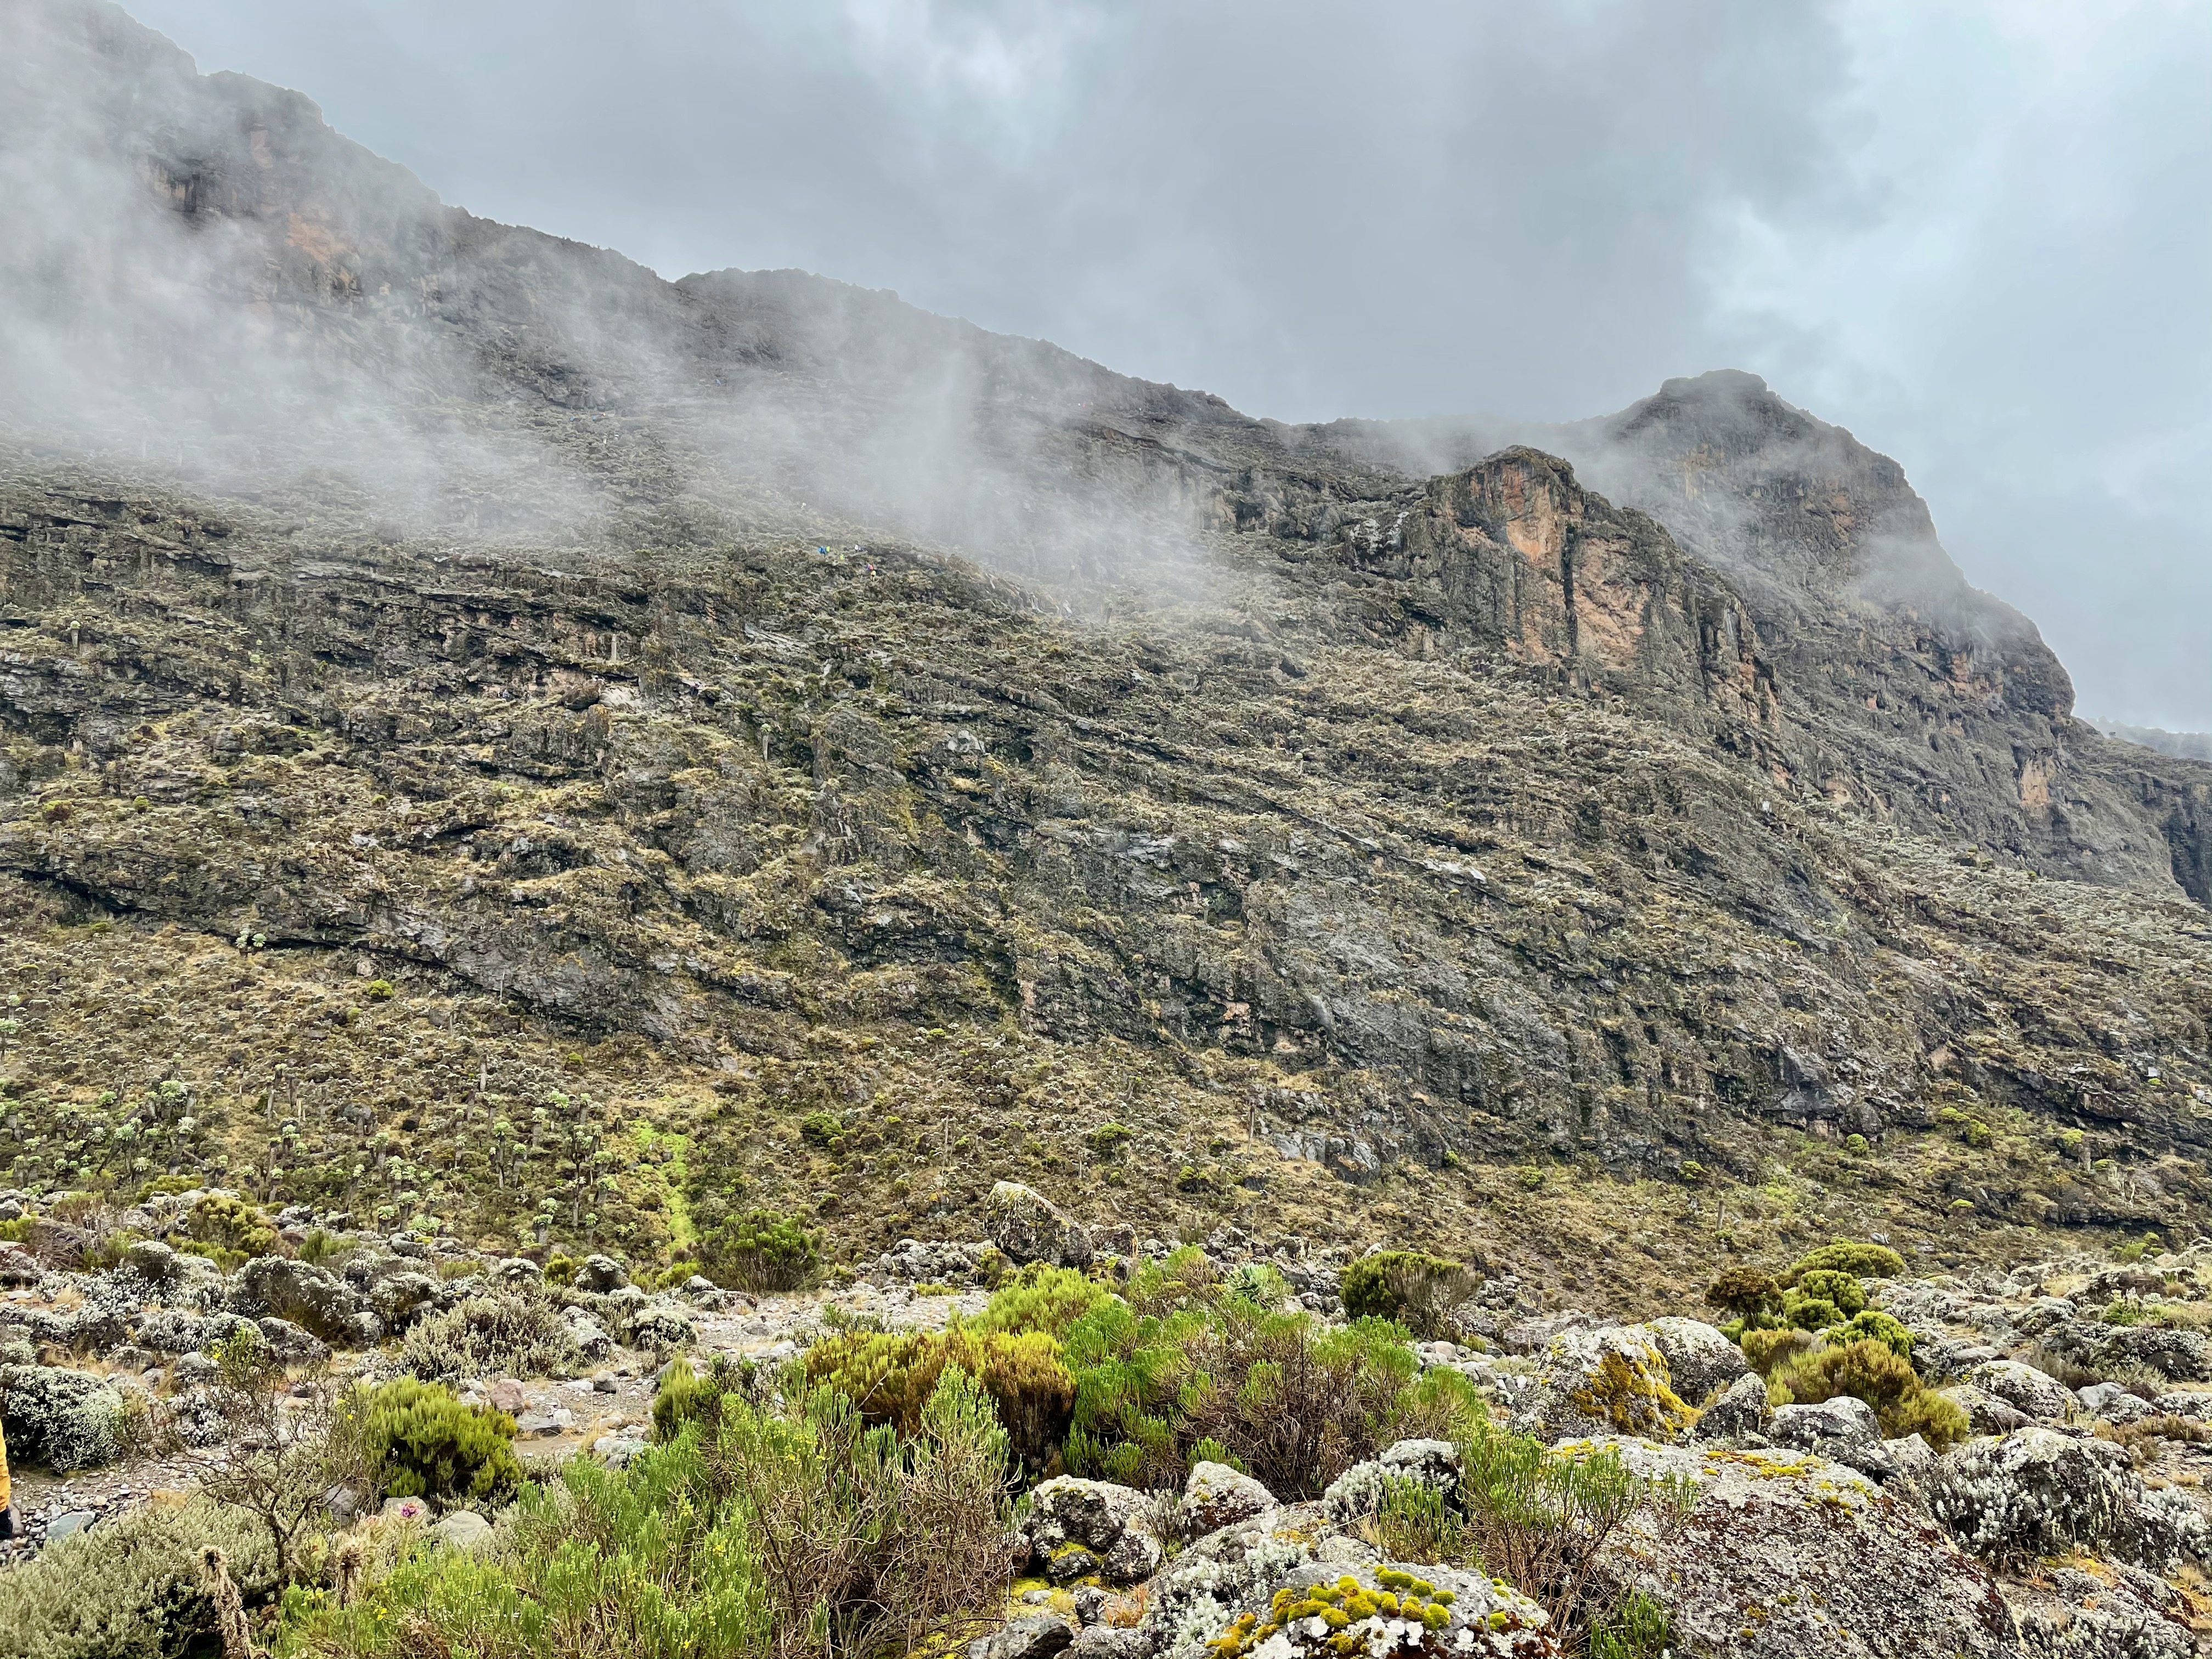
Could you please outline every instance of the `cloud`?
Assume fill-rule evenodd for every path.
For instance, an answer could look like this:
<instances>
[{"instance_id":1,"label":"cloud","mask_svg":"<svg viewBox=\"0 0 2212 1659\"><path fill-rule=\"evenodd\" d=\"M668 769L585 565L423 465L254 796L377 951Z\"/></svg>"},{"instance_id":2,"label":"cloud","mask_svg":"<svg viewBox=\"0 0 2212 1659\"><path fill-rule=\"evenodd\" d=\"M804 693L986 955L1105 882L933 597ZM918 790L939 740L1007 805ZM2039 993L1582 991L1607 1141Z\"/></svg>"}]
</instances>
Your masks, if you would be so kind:
<instances>
[{"instance_id":1,"label":"cloud","mask_svg":"<svg viewBox=\"0 0 2212 1659\"><path fill-rule=\"evenodd\" d=\"M1620 407L1671 375L1735 365L1905 462L1969 577L2034 614L2077 675L2085 708L2136 721L2212 726L2201 621L2212 608L2212 535L2197 506L2212 396L2212 222L2195 208L2212 185L2212 13L2182 0L2124 0L2096 9L2027 0L1487 3L1428 0L1353 10L1311 0L1135 0L1097 6L986 0L848 0L842 5L653 0L611 8L585 0L143 0L136 12L214 65L307 88L340 127L477 212L617 247L662 271L796 266L833 275L1285 419L1479 412L1558 420Z\"/></svg>"}]
</instances>

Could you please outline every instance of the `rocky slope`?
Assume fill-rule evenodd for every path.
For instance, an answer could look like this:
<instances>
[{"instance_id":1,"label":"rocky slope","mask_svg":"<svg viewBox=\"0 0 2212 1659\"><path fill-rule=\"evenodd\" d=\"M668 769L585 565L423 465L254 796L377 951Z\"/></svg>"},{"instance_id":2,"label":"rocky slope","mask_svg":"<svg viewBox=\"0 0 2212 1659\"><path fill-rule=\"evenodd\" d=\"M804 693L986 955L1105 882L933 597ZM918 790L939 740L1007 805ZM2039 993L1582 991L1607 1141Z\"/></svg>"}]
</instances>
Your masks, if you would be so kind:
<instances>
[{"instance_id":1,"label":"rocky slope","mask_svg":"<svg viewBox=\"0 0 2212 1659\"><path fill-rule=\"evenodd\" d=\"M67 160L106 232L48 215L6 266L11 374L0 459L0 890L12 1024L0 1169L25 1189L137 1184L220 1164L256 1194L511 1242L544 1237L681 1261L735 1208L799 1212L849 1255L978 1212L994 1179L1028 1177L1091 1218L1162 1232L1239 1219L1322 1242L1423 1236L1595 1301L1832 1230L1880 1231L1936 1260L2034 1255L2026 1230L2203 1224L2209 767L2107 741L2072 717L2066 676L2024 619L1962 583L1898 467L1739 375L1686 380L1604 422L1486 438L1386 428L1290 428L811 276L728 272L668 284L616 255L471 218L331 132L298 94L214 76L106 5L43 0L9 12L8 176L26 189ZM571 1099L590 1121L590 1170L559 1151Z\"/></svg>"}]
</instances>

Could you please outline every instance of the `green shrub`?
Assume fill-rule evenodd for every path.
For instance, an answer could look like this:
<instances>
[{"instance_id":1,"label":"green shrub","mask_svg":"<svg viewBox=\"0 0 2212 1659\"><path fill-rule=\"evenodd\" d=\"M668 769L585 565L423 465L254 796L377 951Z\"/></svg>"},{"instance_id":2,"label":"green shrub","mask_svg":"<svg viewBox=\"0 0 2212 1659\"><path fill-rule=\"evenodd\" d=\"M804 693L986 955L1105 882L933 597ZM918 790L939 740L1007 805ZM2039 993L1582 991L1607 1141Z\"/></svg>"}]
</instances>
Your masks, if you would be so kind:
<instances>
[{"instance_id":1,"label":"green shrub","mask_svg":"<svg viewBox=\"0 0 2212 1659\"><path fill-rule=\"evenodd\" d=\"M1449 1310L1468 1298L1480 1286L1461 1264L1434 1256L1411 1251L1381 1251L1364 1256L1344 1270L1340 1291L1347 1316L1354 1319L1368 1317L1399 1321L1425 1337L1441 1334Z\"/></svg>"},{"instance_id":2,"label":"green shrub","mask_svg":"<svg viewBox=\"0 0 2212 1659\"><path fill-rule=\"evenodd\" d=\"M1836 1241L1812 1250L1795 1262L1783 1277L1784 1285L1797 1285L1807 1273L1825 1270L1838 1271L1860 1279L1899 1277L1904 1273L1905 1264L1898 1252L1884 1245L1849 1241Z\"/></svg>"},{"instance_id":3,"label":"green shrub","mask_svg":"<svg viewBox=\"0 0 2212 1659\"><path fill-rule=\"evenodd\" d=\"M1900 1358L1911 1361L1913 1344L1912 1334L1894 1317L1878 1310L1866 1309L1856 1314L1845 1324L1822 1331L1823 1339L1833 1346L1861 1340L1878 1340Z\"/></svg>"},{"instance_id":4,"label":"green shrub","mask_svg":"<svg viewBox=\"0 0 2212 1659\"><path fill-rule=\"evenodd\" d=\"M810 1386L830 1389L849 1398L871 1424L885 1424L908 1436L917 1431L922 1413L945 1372L957 1369L975 1378L991 1401L1014 1455L1031 1472L1046 1468L1062 1442L1074 1403L1075 1382L1063 1361L1060 1342L1046 1332L984 1332L956 1326L943 1332L855 1332L817 1343L806 1354L804 1370Z\"/></svg>"},{"instance_id":5,"label":"green shrub","mask_svg":"<svg viewBox=\"0 0 2212 1659\"><path fill-rule=\"evenodd\" d=\"M1446 1503L1442 1489L1428 1481L1395 1476L1386 1480L1375 1513L1362 1524L1364 1534L1387 1560L1415 1565L1441 1565L1456 1562L1465 1554L1468 1545L1465 1523L1458 1511Z\"/></svg>"},{"instance_id":6,"label":"green shrub","mask_svg":"<svg viewBox=\"0 0 2212 1659\"><path fill-rule=\"evenodd\" d=\"M1324 1328L1306 1315L1229 1292L1205 1268L1179 1256L1149 1267L1131 1283L1129 1297L1106 1300L1069 1326L1065 1349L1077 1380L1076 1402L1062 1458L1069 1471L1147 1488L1181 1485L1200 1443L1211 1441L1281 1498L1316 1497L1343 1469L1399 1438L1461 1433L1484 1414L1479 1398L1463 1376L1440 1367L1420 1376L1401 1328L1372 1318Z\"/></svg>"},{"instance_id":7,"label":"green shrub","mask_svg":"<svg viewBox=\"0 0 2212 1659\"><path fill-rule=\"evenodd\" d=\"M1748 1329L1771 1328L1779 1322L1783 1310L1782 1289L1771 1275L1751 1267L1739 1267L1726 1270L1707 1287L1704 1297L1708 1304L1729 1314Z\"/></svg>"},{"instance_id":8,"label":"green shrub","mask_svg":"<svg viewBox=\"0 0 2212 1659\"><path fill-rule=\"evenodd\" d=\"M799 1132L802 1139L809 1144L826 1149L833 1146L842 1134L842 1127L835 1117L825 1112L816 1111L807 1115L801 1121Z\"/></svg>"},{"instance_id":9,"label":"green shrub","mask_svg":"<svg viewBox=\"0 0 2212 1659\"><path fill-rule=\"evenodd\" d=\"M224 1553L232 1580L250 1603L265 1599L276 1588L276 1563L271 1543L251 1518L200 1499L186 1503L158 1499L106 1520L98 1526L49 1545L34 1558L0 1572L0 1659L163 1659L198 1650L216 1630L215 1613L202 1576L199 1557L210 1547Z\"/></svg>"},{"instance_id":10,"label":"green shrub","mask_svg":"<svg viewBox=\"0 0 2212 1659\"><path fill-rule=\"evenodd\" d=\"M1650 1613L1599 1589L1597 1565L1609 1540L1642 1516L1656 1527L1679 1524L1695 1504L1696 1483L1687 1479L1646 1480L1632 1470L1613 1447L1595 1451L1553 1451L1531 1437L1484 1428L1462 1444L1460 1497L1466 1511L1468 1556L1481 1571L1520 1588L1545 1605L1565 1651L1639 1655L1635 1632L1650 1627ZM1609 1646L1600 1647L1597 1632L1607 1632Z\"/></svg>"},{"instance_id":11,"label":"green shrub","mask_svg":"<svg viewBox=\"0 0 2212 1659\"><path fill-rule=\"evenodd\" d=\"M757 1293L800 1288L812 1279L819 1262L817 1241L795 1218L778 1212L756 1208L732 1218L702 1242L705 1254L718 1265L717 1279Z\"/></svg>"},{"instance_id":12,"label":"green shrub","mask_svg":"<svg viewBox=\"0 0 2212 1659\"><path fill-rule=\"evenodd\" d=\"M259 1209L230 1194L211 1194L198 1200L181 1222L188 1239L222 1253L215 1257L228 1271L251 1258L274 1254L278 1245L277 1231Z\"/></svg>"},{"instance_id":13,"label":"green shrub","mask_svg":"<svg viewBox=\"0 0 2212 1659\"><path fill-rule=\"evenodd\" d=\"M1771 1404L1817 1404L1848 1394L1872 1407L1887 1439L1918 1432L1939 1452L1966 1435L1969 1426L1964 1412L1947 1397L1926 1389L1911 1363L1882 1341L1869 1338L1838 1346L1820 1346L1793 1356L1776 1366L1767 1380Z\"/></svg>"},{"instance_id":14,"label":"green shrub","mask_svg":"<svg viewBox=\"0 0 2212 1659\"><path fill-rule=\"evenodd\" d=\"M383 1489L392 1496L425 1498L440 1504L479 1504L501 1500L520 1484L523 1470L512 1446L517 1426L510 1415L488 1407L465 1404L445 1387L405 1377L357 1392L352 1408L359 1416L365 1450L381 1470Z\"/></svg>"},{"instance_id":15,"label":"green shrub","mask_svg":"<svg viewBox=\"0 0 2212 1659\"><path fill-rule=\"evenodd\" d=\"M574 1341L550 1303L538 1296L501 1294L471 1297L453 1308L411 1325L402 1340L398 1361L404 1370L423 1381L451 1382L486 1376L532 1376L562 1375L572 1369L576 1357Z\"/></svg>"},{"instance_id":16,"label":"green shrub","mask_svg":"<svg viewBox=\"0 0 2212 1659\"><path fill-rule=\"evenodd\" d=\"M1813 1335L1794 1327L1745 1330L1738 1340L1748 1364L1763 1377L1769 1376L1776 1366L1796 1355L1809 1351L1814 1344Z\"/></svg>"},{"instance_id":17,"label":"green shrub","mask_svg":"<svg viewBox=\"0 0 2212 1659\"><path fill-rule=\"evenodd\" d=\"M1042 1332L1059 1337L1076 1321L1113 1294L1080 1272L1039 1262L1030 1264L1000 1284L973 1328L986 1332Z\"/></svg>"},{"instance_id":18,"label":"green shrub","mask_svg":"<svg viewBox=\"0 0 2212 1659\"><path fill-rule=\"evenodd\" d=\"M572 1458L550 1486L525 1487L495 1556L445 1550L412 1553L344 1609L321 1597L294 1597L279 1649L296 1659L416 1659L424 1653L495 1659L622 1653L627 1659L866 1659L888 1652L948 1653L1001 1620L1008 1583L1006 1440L975 1380L953 1370L927 1400L913 1439L868 1425L840 1394L804 1394L779 1412L732 1401L711 1439L687 1425L671 1443L649 1448L620 1472Z\"/></svg>"},{"instance_id":19,"label":"green shrub","mask_svg":"<svg viewBox=\"0 0 2212 1659\"><path fill-rule=\"evenodd\" d=\"M1856 1275L1838 1270L1822 1268L1800 1273L1795 1290L1804 1298L1825 1300L1834 1306L1843 1320L1853 1317L1868 1305L1867 1293Z\"/></svg>"},{"instance_id":20,"label":"green shrub","mask_svg":"<svg viewBox=\"0 0 2212 1659\"><path fill-rule=\"evenodd\" d=\"M661 1443L673 1442L686 1425L699 1424L702 1434L710 1440L719 1430L726 1395L750 1400L756 1393L756 1369L750 1361L733 1362L725 1354L714 1354L705 1374L697 1373L688 1361L680 1358L671 1362L656 1392L652 1412L653 1438Z\"/></svg>"},{"instance_id":21,"label":"green shrub","mask_svg":"<svg viewBox=\"0 0 2212 1659\"><path fill-rule=\"evenodd\" d=\"M1092 1128L1085 1137L1086 1143L1096 1156L1108 1158L1117 1152L1133 1139L1133 1132L1126 1126L1115 1121L1109 1121Z\"/></svg>"}]
</instances>

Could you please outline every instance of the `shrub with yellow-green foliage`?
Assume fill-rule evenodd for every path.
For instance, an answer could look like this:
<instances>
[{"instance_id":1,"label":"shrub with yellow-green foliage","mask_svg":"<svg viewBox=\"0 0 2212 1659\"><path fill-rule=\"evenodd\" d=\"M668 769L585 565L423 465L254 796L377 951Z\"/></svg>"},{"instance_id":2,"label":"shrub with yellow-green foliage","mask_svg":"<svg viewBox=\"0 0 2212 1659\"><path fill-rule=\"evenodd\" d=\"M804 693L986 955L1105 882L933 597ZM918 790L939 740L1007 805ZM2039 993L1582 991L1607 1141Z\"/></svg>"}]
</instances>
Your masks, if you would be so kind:
<instances>
[{"instance_id":1,"label":"shrub with yellow-green foliage","mask_svg":"<svg viewBox=\"0 0 2212 1659\"><path fill-rule=\"evenodd\" d=\"M1058 1337L1083 1316L1113 1297L1110 1290L1078 1271L1042 1263L1031 1263L999 1285L982 1314L971 1325L976 1331L1013 1333L1039 1332Z\"/></svg>"},{"instance_id":2,"label":"shrub with yellow-green foliage","mask_svg":"<svg viewBox=\"0 0 2212 1659\"><path fill-rule=\"evenodd\" d=\"M1189 1251L1142 1268L1122 1296L1103 1301L1067 1328L1066 1357L1078 1380L1075 1407L1063 1455L1067 1471L1148 1488L1181 1485L1195 1457L1237 1462L1280 1498L1316 1497L1344 1469L1401 1437L1456 1437L1485 1416L1481 1401L1464 1377L1443 1367L1420 1373L1401 1328L1370 1318L1334 1328L1282 1306L1285 1287L1272 1273L1218 1279Z\"/></svg>"},{"instance_id":3,"label":"shrub with yellow-green foliage","mask_svg":"<svg viewBox=\"0 0 2212 1659\"><path fill-rule=\"evenodd\" d=\"M1784 1286L1801 1285L1808 1273L1823 1271L1840 1272L1857 1279L1899 1277L1905 1273L1905 1261L1896 1250L1876 1243L1840 1240L1814 1249L1800 1258L1781 1277Z\"/></svg>"},{"instance_id":4,"label":"shrub with yellow-green foliage","mask_svg":"<svg viewBox=\"0 0 2212 1659\"><path fill-rule=\"evenodd\" d=\"M357 1391L351 1406L360 1422L365 1449L380 1472L384 1490L392 1496L425 1498L440 1504L479 1504L503 1499L520 1483L523 1470L512 1446L517 1426L512 1416L489 1407L465 1404L442 1385L403 1377Z\"/></svg>"},{"instance_id":5,"label":"shrub with yellow-green foliage","mask_svg":"<svg viewBox=\"0 0 2212 1659\"><path fill-rule=\"evenodd\" d=\"M1966 1413L1946 1396L1926 1388L1911 1363L1880 1340L1864 1339L1838 1346L1820 1346L1791 1356L1776 1365L1767 1380L1771 1404L1818 1404L1846 1394L1862 1400L1874 1410L1887 1439L1917 1433L1940 1452L1968 1434Z\"/></svg>"},{"instance_id":6,"label":"shrub with yellow-green foliage","mask_svg":"<svg viewBox=\"0 0 2212 1659\"><path fill-rule=\"evenodd\" d=\"M1456 1595L1411 1575L1386 1566L1375 1572L1376 1586L1365 1586L1348 1573L1334 1582L1278 1589L1264 1618L1251 1613L1243 1613L1223 1636L1206 1644L1217 1659L1243 1659L1282 1632L1318 1618L1334 1637L1348 1643L1340 1651L1363 1651L1365 1644L1353 1629L1369 1620L1405 1621L1436 1633L1449 1627Z\"/></svg>"},{"instance_id":7,"label":"shrub with yellow-green foliage","mask_svg":"<svg viewBox=\"0 0 2212 1659\"><path fill-rule=\"evenodd\" d=\"M1076 1382L1065 1363L1060 1342L1048 1332L969 1329L957 1325L941 1332L889 1333L854 1331L816 1344L805 1357L804 1370L809 1386L830 1389L850 1399L870 1424L884 1424L911 1435L942 1376L951 1369L975 1376L993 1404L1015 1456L1030 1471L1048 1465L1065 1436L1075 1399Z\"/></svg>"}]
</instances>

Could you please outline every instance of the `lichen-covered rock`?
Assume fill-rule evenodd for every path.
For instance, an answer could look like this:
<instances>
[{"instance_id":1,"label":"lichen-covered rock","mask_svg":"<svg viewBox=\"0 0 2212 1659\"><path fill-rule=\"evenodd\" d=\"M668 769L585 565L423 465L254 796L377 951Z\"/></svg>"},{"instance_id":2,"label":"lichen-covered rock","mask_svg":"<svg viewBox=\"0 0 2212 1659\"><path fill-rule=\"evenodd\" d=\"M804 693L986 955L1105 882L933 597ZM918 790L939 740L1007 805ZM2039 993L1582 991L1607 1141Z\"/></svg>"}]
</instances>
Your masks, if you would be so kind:
<instances>
[{"instance_id":1,"label":"lichen-covered rock","mask_svg":"<svg viewBox=\"0 0 2212 1659\"><path fill-rule=\"evenodd\" d=\"M1668 1609L1677 1651L1723 1659L2011 1659L2011 1619L1990 1572L1935 1527L1855 1471L1814 1458L1715 1447L1675 1447L1616 1437L1607 1440L1638 1474L1694 1481L1695 1502L1686 1518L1645 1510L1608 1545L1601 1564L1608 1583L1620 1591L1639 1588Z\"/></svg>"},{"instance_id":2,"label":"lichen-covered rock","mask_svg":"<svg viewBox=\"0 0 2212 1659\"><path fill-rule=\"evenodd\" d=\"M271 1316L256 1321L257 1328L273 1356L286 1364L315 1364L330 1358L330 1346L305 1328L289 1321Z\"/></svg>"},{"instance_id":3,"label":"lichen-covered rock","mask_svg":"<svg viewBox=\"0 0 2212 1659\"><path fill-rule=\"evenodd\" d=\"M1879 1423L1870 1406L1851 1395L1840 1395L1822 1403L1785 1405L1774 1409L1768 1433L1776 1444L1807 1452L1857 1470L1882 1483L1896 1477L1899 1470L1881 1437Z\"/></svg>"},{"instance_id":4,"label":"lichen-covered rock","mask_svg":"<svg viewBox=\"0 0 2212 1659\"><path fill-rule=\"evenodd\" d=\"M1040 1613L1015 1620L997 1632L969 1643L968 1659L1049 1659L1069 1647L1074 1636L1066 1621L1054 1614Z\"/></svg>"},{"instance_id":5,"label":"lichen-covered rock","mask_svg":"<svg viewBox=\"0 0 2212 1659\"><path fill-rule=\"evenodd\" d=\"M1763 1431L1770 1413L1766 1385L1756 1374L1746 1373L1705 1407L1691 1433L1699 1441L1730 1441Z\"/></svg>"},{"instance_id":6,"label":"lichen-covered rock","mask_svg":"<svg viewBox=\"0 0 2212 1659\"><path fill-rule=\"evenodd\" d=\"M1033 1553L1055 1583L1095 1575L1118 1584L1135 1583L1152 1576L1164 1555L1164 1545L1149 1520L1152 1501L1146 1494L1117 1484L1061 1476L1044 1482L1034 1490L1022 1530Z\"/></svg>"},{"instance_id":7,"label":"lichen-covered rock","mask_svg":"<svg viewBox=\"0 0 2212 1659\"><path fill-rule=\"evenodd\" d=\"M1264 1605L1239 1611L1211 1650L1223 1659L1342 1659L1346 1654L1387 1659L1394 1656L1433 1656L1433 1659L1554 1659L1561 1652L1544 1610L1524 1594L1498 1581L1445 1567L1384 1563L1346 1568L1315 1564L1291 1570L1268 1587Z\"/></svg>"},{"instance_id":8,"label":"lichen-covered rock","mask_svg":"<svg viewBox=\"0 0 2212 1659\"><path fill-rule=\"evenodd\" d=\"M1002 1180L994 1185L987 1204L987 1226L994 1244L1011 1260L1021 1265L1039 1261L1074 1268L1088 1265L1093 1250L1086 1231L1034 1189L1018 1182Z\"/></svg>"},{"instance_id":9,"label":"lichen-covered rock","mask_svg":"<svg viewBox=\"0 0 2212 1659\"><path fill-rule=\"evenodd\" d=\"M1218 1462L1201 1461L1193 1467L1186 1483L1182 1510L1182 1527L1187 1536L1198 1537L1267 1512L1277 1505L1275 1498L1263 1484L1249 1476Z\"/></svg>"},{"instance_id":10,"label":"lichen-covered rock","mask_svg":"<svg viewBox=\"0 0 2212 1659\"><path fill-rule=\"evenodd\" d=\"M2153 1575L2138 1569L2089 1561L2083 1566L2056 1565L2037 1574L2032 1582L2007 1583L2004 1593L2018 1625L2021 1652L2030 1659L2188 1659L2197 1651L2187 1624L2179 1616L2175 1592Z\"/></svg>"},{"instance_id":11,"label":"lichen-covered rock","mask_svg":"<svg viewBox=\"0 0 2212 1659\"><path fill-rule=\"evenodd\" d=\"M2069 1416L2076 1403L2073 1391L2052 1376L2018 1361L2001 1359L1984 1362L1969 1370L1966 1382L2007 1402L2030 1419L2047 1423L2063 1422Z\"/></svg>"},{"instance_id":12,"label":"lichen-covered rock","mask_svg":"<svg viewBox=\"0 0 2212 1659\"><path fill-rule=\"evenodd\" d=\"M657 1298L634 1310L627 1321L627 1339L633 1347L665 1353L688 1345L695 1340L697 1330L689 1310L678 1302Z\"/></svg>"},{"instance_id":13,"label":"lichen-covered rock","mask_svg":"<svg viewBox=\"0 0 2212 1659\"><path fill-rule=\"evenodd\" d=\"M1673 1389L1668 1362L1650 1334L1643 1326L1566 1331L1553 1338L1540 1360L1536 1385L1516 1405L1515 1414L1522 1426L1547 1442L1620 1433L1665 1441L1678 1437L1695 1419L1696 1413Z\"/></svg>"},{"instance_id":14,"label":"lichen-covered rock","mask_svg":"<svg viewBox=\"0 0 2212 1659\"><path fill-rule=\"evenodd\" d=\"M1993 1560L2015 1563L2078 1547L2163 1569L2184 1555L2201 1555L2207 1547L2206 1522L2185 1496L2172 1489L2147 1492L2122 1448L2078 1432L2032 1425L2000 1437L1972 1439L1942 1459L1929 1497L1929 1511L1974 1553Z\"/></svg>"},{"instance_id":15,"label":"lichen-covered rock","mask_svg":"<svg viewBox=\"0 0 2212 1659\"><path fill-rule=\"evenodd\" d=\"M1740 1346L1713 1325L1691 1319L1670 1316L1648 1321L1642 1328L1667 1363L1670 1385L1680 1399L1692 1404L1702 1404L1729 1388L1751 1371Z\"/></svg>"},{"instance_id":16,"label":"lichen-covered rock","mask_svg":"<svg viewBox=\"0 0 2212 1659\"><path fill-rule=\"evenodd\" d=\"M583 1308L571 1305L562 1309L561 1317L580 1356L586 1360L596 1361L608 1358L614 1349L612 1340L602 1324Z\"/></svg>"},{"instance_id":17,"label":"lichen-covered rock","mask_svg":"<svg viewBox=\"0 0 2212 1659\"><path fill-rule=\"evenodd\" d=\"M1978 1436L1994 1436L2032 1425L2033 1419L2013 1405L1978 1387L1960 1383L1939 1390L1966 1413L1971 1432Z\"/></svg>"}]
</instances>

